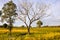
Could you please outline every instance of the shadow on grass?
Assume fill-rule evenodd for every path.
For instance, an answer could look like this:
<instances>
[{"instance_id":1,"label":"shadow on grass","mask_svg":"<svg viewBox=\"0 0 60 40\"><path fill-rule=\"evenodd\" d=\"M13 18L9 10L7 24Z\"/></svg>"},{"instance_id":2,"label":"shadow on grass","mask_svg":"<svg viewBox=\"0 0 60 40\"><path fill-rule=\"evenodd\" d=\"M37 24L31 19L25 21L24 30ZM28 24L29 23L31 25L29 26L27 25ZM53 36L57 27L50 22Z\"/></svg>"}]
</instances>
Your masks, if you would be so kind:
<instances>
[{"instance_id":1,"label":"shadow on grass","mask_svg":"<svg viewBox=\"0 0 60 40\"><path fill-rule=\"evenodd\" d=\"M24 36L28 33L21 33L17 35L16 36L15 40L19 37L22 39L20 40L23 40Z\"/></svg>"},{"instance_id":2,"label":"shadow on grass","mask_svg":"<svg viewBox=\"0 0 60 40\"><path fill-rule=\"evenodd\" d=\"M4 33L0 35L2 35L1 40L4 40L2 39L7 40L5 39L10 40L21 40L28 39L27 37L31 38L30 39L34 39L35 38L36 39L35 35L37 34L33 33L29 33L31 34L26 33L22 33L18 32L19 33L11 33L11 36L9 36L9 33Z\"/></svg>"},{"instance_id":3,"label":"shadow on grass","mask_svg":"<svg viewBox=\"0 0 60 40\"><path fill-rule=\"evenodd\" d=\"M16 36L15 40L19 37L22 39L20 40L24 40L25 37L35 37L33 34L35 33L29 33L31 34L25 33L21 33L17 35Z\"/></svg>"}]
</instances>

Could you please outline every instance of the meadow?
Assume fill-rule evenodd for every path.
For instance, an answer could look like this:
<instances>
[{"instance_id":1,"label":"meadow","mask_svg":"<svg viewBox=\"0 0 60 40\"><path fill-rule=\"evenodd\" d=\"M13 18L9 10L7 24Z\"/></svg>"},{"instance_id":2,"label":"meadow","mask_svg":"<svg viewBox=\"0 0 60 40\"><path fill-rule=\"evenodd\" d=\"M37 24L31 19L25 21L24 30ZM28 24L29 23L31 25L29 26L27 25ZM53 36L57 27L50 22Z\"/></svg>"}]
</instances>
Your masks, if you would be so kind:
<instances>
[{"instance_id":1,"label":"meadow","mask_svg":"<svg viewBox=\"0 0 60 40\"><path fill-rule=\"evenodd\" d=\"M60 28L58 27L41 27L43 28L33 27L31 28L30 31L31 34L29 34L31 35L27 34L27 28L17 27L16 29L16 27L12 29L11 37L9 34L9 30L5 28L0 28L0 40L60 40Z\"/></svg>"}]
</instances>

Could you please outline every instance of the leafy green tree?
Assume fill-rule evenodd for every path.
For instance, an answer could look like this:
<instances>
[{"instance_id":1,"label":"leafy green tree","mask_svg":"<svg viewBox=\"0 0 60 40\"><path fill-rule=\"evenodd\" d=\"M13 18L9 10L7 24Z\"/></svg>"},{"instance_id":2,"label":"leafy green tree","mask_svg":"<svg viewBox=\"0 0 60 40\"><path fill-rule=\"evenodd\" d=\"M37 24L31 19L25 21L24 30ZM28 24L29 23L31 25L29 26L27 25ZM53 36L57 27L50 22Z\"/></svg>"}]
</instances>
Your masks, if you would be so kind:
<instances>
[{"instance_id":1,"label":"leafy green tree","mask_svg":"<svg viewBox=\"0 0 60 40\"><path fill-rule=\"evenodd\" d=\"M18 14L16 12L16 8L17 10L16 4L13 3L13 1L9 1L8 3L4 4L3 8L2 9L2 13L3 11L2 15L3 14L1 18L3 23L3 21L6 21L8 24L9 22L9 26L10 34L13 26L13 22L14 23L16 18Z\"/></svg>"},{"instance_id":2,"label":"leafy green tree","mask_svg":"<svg viewBox=\"0 0 60 40\"><path fill-rule=\"evenodd\" d=\"M39 20L37 22L37 26L40 28L43 23Z\"/></svg>"}]
</instances>

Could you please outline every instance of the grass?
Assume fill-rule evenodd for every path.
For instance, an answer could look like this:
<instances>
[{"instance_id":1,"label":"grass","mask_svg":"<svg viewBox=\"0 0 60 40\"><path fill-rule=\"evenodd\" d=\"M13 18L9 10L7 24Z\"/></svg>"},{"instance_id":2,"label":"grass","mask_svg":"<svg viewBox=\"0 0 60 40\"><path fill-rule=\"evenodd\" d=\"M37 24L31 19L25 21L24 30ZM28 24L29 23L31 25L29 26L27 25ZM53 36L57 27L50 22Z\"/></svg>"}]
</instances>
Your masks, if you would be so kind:
<instances>
[{"instance_id":1,"label":"grass","mask_svg":"<svg viewBox=\"0 0 60 40\"><path fill-rule=\"evenodd\" d=\"M31 28L30 30L31 34L29 34L31 35L27 34L27 28L13 28L12 31L11 38L9 35L9 30L4 28L0 28L0 40L60 40L60 28L56 27L55 29L55 27L51 28L53 27L47 28L49 27L43 28L38 28L34 27L36 28Z\"/></svg>"}]
</instances>

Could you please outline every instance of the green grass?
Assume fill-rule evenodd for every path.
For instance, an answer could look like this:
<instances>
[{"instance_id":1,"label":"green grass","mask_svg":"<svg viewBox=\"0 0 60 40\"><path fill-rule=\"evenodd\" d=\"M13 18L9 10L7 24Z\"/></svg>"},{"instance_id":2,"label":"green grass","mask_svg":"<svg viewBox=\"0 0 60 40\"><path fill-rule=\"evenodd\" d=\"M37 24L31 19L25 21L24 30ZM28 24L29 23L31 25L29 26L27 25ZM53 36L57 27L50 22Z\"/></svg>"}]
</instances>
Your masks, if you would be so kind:
<instances>
[{"instance_id":1,"label":"green grass","mask_svg":"<svg viewBox=\"0 0 60 40\"><path fill-rule=\"evenodd\" d=\"M31 34L29 34L31 35L27 34L27 28L13 28L12 30L11 37L9 34L9 30L4 28L0 28L0 40L60 40L60 28L56 27L55 29L54 27L52 28L53 27L47 28L49 27L43 28L37 28L35 27L30 29ZM17 31L14 31L15 30ZM51 37L51 35L52 35L52 36Z\"/></svg>"}]
</instances>

